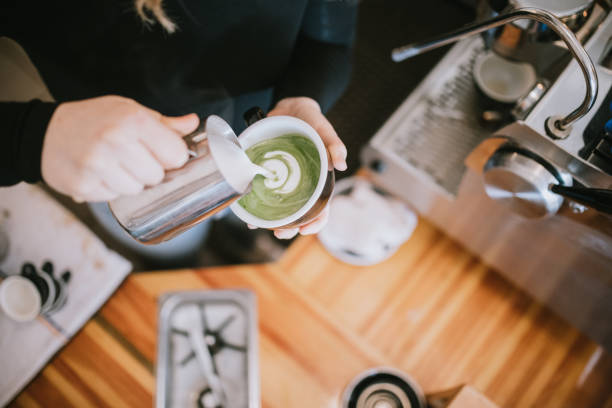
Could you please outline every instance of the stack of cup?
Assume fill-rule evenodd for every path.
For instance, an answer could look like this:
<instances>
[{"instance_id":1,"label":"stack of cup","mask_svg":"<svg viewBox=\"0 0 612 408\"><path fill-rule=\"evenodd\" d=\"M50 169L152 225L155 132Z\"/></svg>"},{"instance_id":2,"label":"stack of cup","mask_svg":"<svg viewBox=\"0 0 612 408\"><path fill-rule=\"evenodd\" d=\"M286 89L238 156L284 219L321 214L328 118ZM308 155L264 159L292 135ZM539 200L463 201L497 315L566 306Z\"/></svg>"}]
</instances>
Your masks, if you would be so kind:
<instances>
[{"instance_id":1,"label":"stack of cup","mask_svg":"<svg viewBox=\"0 0 612 408\"><path fill-rule=\"evenodd\" d=\"M7 316L16 321L22 322L34 320L39 314L48 315L58 310L65 305L67 298L67 285L71 275L70 271L66 271L57 279L53 273L53 263L45 262L39 272L32 263L24 263L20 275L11 275L4 279L0 285L0 307Z\"/></svg>"}]
</instances>

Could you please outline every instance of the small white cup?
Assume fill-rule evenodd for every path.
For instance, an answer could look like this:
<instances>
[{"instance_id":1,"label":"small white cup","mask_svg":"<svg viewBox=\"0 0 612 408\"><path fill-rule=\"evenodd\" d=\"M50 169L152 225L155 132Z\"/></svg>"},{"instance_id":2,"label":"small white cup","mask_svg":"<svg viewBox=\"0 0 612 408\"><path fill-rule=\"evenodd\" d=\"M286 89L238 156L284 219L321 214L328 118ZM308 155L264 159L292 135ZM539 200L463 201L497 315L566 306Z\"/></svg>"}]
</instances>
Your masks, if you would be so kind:
<instances>
[{"instance_id":1,"label":"small white cup","mask_svg":"<svg viewBox=\"0 0 612 408\"><path fill-rule=\"evenodd\" d=\"M478 56L473 67L473 76L477 85L484 94L493 100L504 103L513 103L526 94L532 89L536 82L537 78L535 70L531 64L513 62L499 56L493 52L489 51Z\"/></svg>"},{"instance_id":2,"label":"small white cup","mask_svg":"<svg viewBox=\"0 0 612 408\"><path fill-rule=\"evenodd\" d=\"M12 319L19 322L24 322L33 320L41 311L41 297L39 292L33 282L26 278L16 275L5 278L0 285L0 306L4 312Z\"/></svg>"},{"instance_id":3,"label":"small white cup","mask_svg":"<svg viewBox=\"0 0 612 408\"><path fill-rule=\"evenodd\" d=\"M334 182L334 171L329 167L330 159L324 144L317 132L307 123L297 118L288 116L271 116L260 120L249 126L239 137L242 148L246 149L253 145L265 140L289 134L297 134L305 136L313 142L317 149L321 163L319 178L314 192L307 202L298 210L289 216L278 220L264 220L252 214L245 209L236 201L230 207L234 214L247 223L261 228L274 229L293 228L314 219L325 207L332 193Z\"/></svg>"}]
</instances>

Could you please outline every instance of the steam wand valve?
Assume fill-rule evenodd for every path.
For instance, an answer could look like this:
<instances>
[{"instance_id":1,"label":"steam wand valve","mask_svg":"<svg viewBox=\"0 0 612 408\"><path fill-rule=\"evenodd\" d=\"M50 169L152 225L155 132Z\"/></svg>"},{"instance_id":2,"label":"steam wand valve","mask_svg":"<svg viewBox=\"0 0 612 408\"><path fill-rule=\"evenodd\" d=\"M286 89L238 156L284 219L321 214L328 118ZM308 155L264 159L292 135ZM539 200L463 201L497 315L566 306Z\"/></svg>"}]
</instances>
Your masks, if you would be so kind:
<instances>
[{"instance_id":1,"label":"steam wand valve","mask_svg":"<svg viewBox=\"0 0 612 408\"><path fill-rule=\"evenodd\" d=\"M550 184L549 189L553 192L574 201L607 214L612 214L612 190L581 187L572 187L555 184Z\"/></svg>"}]
</instances>

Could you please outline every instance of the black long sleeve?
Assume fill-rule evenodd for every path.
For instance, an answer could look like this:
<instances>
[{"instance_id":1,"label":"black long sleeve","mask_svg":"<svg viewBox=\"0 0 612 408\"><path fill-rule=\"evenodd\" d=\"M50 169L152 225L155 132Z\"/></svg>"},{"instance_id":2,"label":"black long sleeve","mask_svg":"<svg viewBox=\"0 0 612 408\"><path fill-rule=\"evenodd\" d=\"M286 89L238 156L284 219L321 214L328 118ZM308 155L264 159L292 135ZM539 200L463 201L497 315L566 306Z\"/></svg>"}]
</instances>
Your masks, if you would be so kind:
<instances>
[{"instance_id":1,"label":"black long sleeve","mask_svg":"<svg viewBox=\"0 0 612 408\"><path fill-rule=\"evenodd\" d=\"M0 185L12 185L21 181L34 182L41 180L40 165L43 141L47 126L56 108L56 104L42 102L38 100L24 103L14 102L0 102Z\"/></svg>"},{"instance_id":2,"label":"black long sleeve","mask_svg":"<svg viewBox=\"0 0 612 408\"><path fill-rule=\"evenodd\" d=\"M323 111L327 111L344 91L350 79L351 70L352 46L354 41L358 8L357 1L310 0L302 22L302 27L288 66L275 88L275 101L292 96L308 96L318 101Z\"/></svg>"},{"instance_id":3,"label":"black long sleeve","mask_svg":"<svg viewBox=\"0 0 612 408\"><path fill-rule=\"evenodd\" d=\"M35 2L24 0L2 0L0 4L0 34L12 38L22 46L38 70L57 103L114 94L131 98L166 115L178 115L195 112L202 117L217 113L236 126L247 103L264 107L284 96L311 96L327 109L345 86L350 72L350 52L356 13L356 0L257 0L167 0L163 2L166 13L177 23L179 30L171 35L157 25L147 28L134 11L134 0ZM0 103L0 185L10 185L20 181L35 182L40 180L40 158L45 131L56 105L35 101L27 103Z\"/></svg>"}]
</instances>

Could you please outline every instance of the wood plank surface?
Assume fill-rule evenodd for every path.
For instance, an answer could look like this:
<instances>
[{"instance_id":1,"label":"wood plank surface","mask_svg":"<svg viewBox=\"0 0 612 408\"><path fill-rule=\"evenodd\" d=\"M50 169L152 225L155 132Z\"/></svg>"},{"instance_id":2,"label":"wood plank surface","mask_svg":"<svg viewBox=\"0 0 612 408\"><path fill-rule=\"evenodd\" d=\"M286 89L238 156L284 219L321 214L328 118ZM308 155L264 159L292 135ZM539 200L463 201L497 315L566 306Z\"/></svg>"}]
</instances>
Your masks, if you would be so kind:
<instances>
[{"instance_id":1,"label":"wood plank surface","mask_svg":"<svg viewBox=\"0 0 612 408\"><path fill-rule=\"evenodd\" d=\"M266 407L337 407L341 390L353 377L366 368L381 365L391 365L409 373L428 393L469 383L501 407L612 407L612 359L596 345L552 313L515 288L429 224L422 220L413 237L389 260L373 267L355 267L344 264L331 257L314 237L303 237L295 241L282 259L274 264L227 267L148 273L132 275L100 311L10 405L17 407L151 407L154 394L154 368L156 353L157 298L164 292L195 289L248 288L256 292L259 317L259 344L262 405Z\"/></svg>"}]
</instances>

